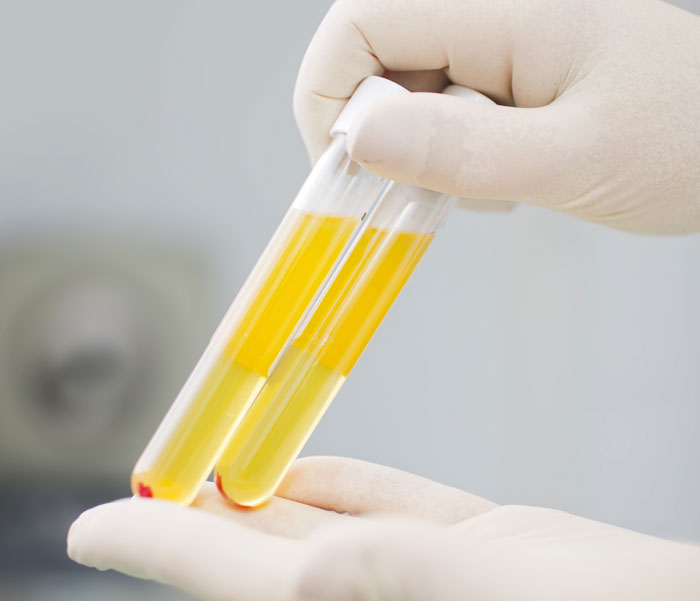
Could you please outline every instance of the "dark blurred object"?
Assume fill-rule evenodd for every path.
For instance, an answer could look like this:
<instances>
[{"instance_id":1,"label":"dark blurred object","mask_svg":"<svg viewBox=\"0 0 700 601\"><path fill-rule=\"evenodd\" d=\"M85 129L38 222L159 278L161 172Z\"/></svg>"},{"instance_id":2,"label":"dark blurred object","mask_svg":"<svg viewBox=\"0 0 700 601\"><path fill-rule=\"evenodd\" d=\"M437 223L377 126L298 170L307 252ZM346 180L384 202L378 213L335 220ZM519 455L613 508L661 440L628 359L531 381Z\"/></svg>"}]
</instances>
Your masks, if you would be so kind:
<instances>
[{"instance_id":1,"label":"dark blurred object","mask_svg":"<svg viewBox=\"0 0 700 601\"><path fill-rule=\"evenodd\" d=\"M187 376L207 338L207 320L210 294L198 255L173 248L130 244L128 250L115 243L71 242L0 249L0 598L7 599L3 587L36 573L69 574L82 570L65 556L65 537L69 524L85 508L129 494L129 474L135 460Z\"/></svg>"},{"instance_id":2,"label":"dark blurred object","mask_svg":"<svg viewBox=\"0 0 700 601\"><path fill-rule=\"evenodd\" d=\"M67 560L65 538L69 525L86 508L126 495L128 490L124 485L111 482L90 480L82 483L74 480L63 481L54 476L35 482L4 480L2 494L0 494L0 551L0 572L10 573L15 577L24 574L28 576L38 570L48 571L81 570L79 566Z\"/></svg>"},{"instance_id":3,"label":"dark blurred object","mask_svg":"<svg viewBox=\"0 0 700 601\"><path fill-rule=\"evenodd\" d=\"M115 421L128 419L130 411L139 411L134 405L150 396L148 388L154 386L152 358L158 354L157 342L162 338L155 305L163 302L122 277L104 274L98 267L94 270L69 276L57 283L51 282L20 310L8 335L14 350L11 360L12 373L8 375L15 385L15 398L19 399L18 417L46 443L62 447L67 452L74 448L96 443L111 435Z\"/></svg>"}]
</instances>

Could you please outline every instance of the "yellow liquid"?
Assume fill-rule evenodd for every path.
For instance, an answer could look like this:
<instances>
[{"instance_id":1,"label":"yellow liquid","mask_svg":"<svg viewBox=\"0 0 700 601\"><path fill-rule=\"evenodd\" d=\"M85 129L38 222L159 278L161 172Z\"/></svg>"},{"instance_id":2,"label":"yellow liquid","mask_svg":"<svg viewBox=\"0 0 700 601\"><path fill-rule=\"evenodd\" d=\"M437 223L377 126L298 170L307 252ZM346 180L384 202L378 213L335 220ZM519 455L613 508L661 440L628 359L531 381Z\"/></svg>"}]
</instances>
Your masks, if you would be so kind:
<instances>
[{"instance_id":1,"label":"yellow liquid","mask_svg":"<svg viewBox=\"0 0 700 601\"><path fill-rule=\"evenodd\" d=\"M137 463L131 478L132 491L137 495L167 499L186 504L190 503L213 468L214 463L263 385L275 360L359 222L356 218L311 214L292 209L286 216L218 330L203 357Z\"/></svg>"},{"instance_id":2,"label":"yellow liquid","mask_svg":"<svg viewBox=\"0 0 700 601\"><path fill-rule=\"evenodd\" d=\"M368 228L359 241L301 334L288 349L237 429L217 465L217 484L224 495L240 505L256 506L270 498L339 389L432 240L433 235L408 232L397 232Z\"/></svg>"}]
</instances>

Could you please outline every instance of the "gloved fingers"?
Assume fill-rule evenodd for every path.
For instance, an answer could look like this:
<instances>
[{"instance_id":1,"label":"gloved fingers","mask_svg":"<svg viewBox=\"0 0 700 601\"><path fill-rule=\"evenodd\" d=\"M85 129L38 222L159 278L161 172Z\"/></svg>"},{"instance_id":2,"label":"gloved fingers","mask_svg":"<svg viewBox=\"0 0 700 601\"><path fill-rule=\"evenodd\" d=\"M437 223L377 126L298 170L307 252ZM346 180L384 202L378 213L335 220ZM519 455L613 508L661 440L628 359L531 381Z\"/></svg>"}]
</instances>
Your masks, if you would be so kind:
<instances>
[{"instance_id":1,"label":"gloved fingers","mask_svg":"<svg viewBox=\"0 0 700 601\"><path fill-rule=\"evenodd\" d=\"M133 498L99 506L86 511L73 523L68 534L68 555L78 563L103 570L113 569L136 577L150 579L175 586L210 601L287 601L295 584L306 547L303 543L261 533L207 512L160 500ZM274 578L269 577L270 566L274 566Z\"/></svg>"},{"instance_id":2,"label":"gloved fingers","mask_svg":"<svg viewBox=\"0 0 700 601\"><path fill-rule=\"evenodd\" d=\"M451 544L462 550L468 559L464 561L459 577L465 598L516 599L555 601L565 598L571 601L586 601L590 599L634 599L638 601L655 601L659 599L690 601L700 597L700 548L653 537L552 509L512 505L499 507L450 528Z\"/></svg>"},{"instance_id":3,"label":"gloved fingers","mask_svg":"<svg viewBox=\"0 0 700 601\"><path fill-rule=\"evenodd\" d=\"M463 491L411 474L388 467L354 459L335 457L308 457L296 461L277 492L278 496L321 508L352 515L387 513L411 516L447 525L453 524L496 507L494 503Z\"/></svg>"},{"instance_id":4,"label":"gloved fingers","mask_svg":"<svg viewBox=\"0 0 700 601\"><path fill-rule=\"evenodd\" d=\"M532 507L502 506L465 521L463 527L443 528L413 520L386 518L362 521L356 525L340 524L318 534L309 541L309 555L301 570L300 589L306 601L352 599L401 599L405 601L460 601L465 599L511 601L588 601L592 599L616 599L694 601L700 597L700 548L658 539L558 511Z\"/></svg>"},{"instance_id":5,"label":"gloved fingers","mask_svg":"<svg viewBox=\"0 0 700 601\"><path fill-rule=\"evenodd\" d=\"M464 99L440 94L419 94L382 98L360 114L349 132L348 149L351 156L368 170L388 178L467 198L519 201L552 208L571 209L573 200L584 194L595 195L597 186L608 174L603 152L599 145L599 130L591 114L580 107L581 99L573 100L565 96L546 107L525 109L470 102ZM573 119L573 110L581 111Z\"/></svg>"},{"instance_id":6,"label":"gloved fingers","mask_svg":"<svg viewBox=\"0 0 700 601\"><path fill-rule=\"evenodd\" d=\"M240 507L225 499L216 489L215 484L206 481L192 505L193 508L198 508L249 528L262 532L274 535L291 538L305 538L318 529L352 518L302 503L278 497L274 497L262 506L254 508Z\"/></svg>"},{"instance_id":7,"label":"gloved fingers","mask_svg":"<svg viewBox=\"0 0 700 601\"><path fill-rule=\"evenodd\" d=\"M381 75L386 71L432 71L445 69L459 55L460 65L454 65L450 72L457 83L486 90L498 97L507 98L510 93L511 62L508 58L511 48L509 37L503 33L503 23L514 3L485 0L450 0L439 3L427 3L423 0L339 0L331 8L321 23L308 48L300 67L294 94L294 109L296 120L312 160L316 160L328 144L330 128L358 84L369 75Z\"/></svg>"}]
</instances>

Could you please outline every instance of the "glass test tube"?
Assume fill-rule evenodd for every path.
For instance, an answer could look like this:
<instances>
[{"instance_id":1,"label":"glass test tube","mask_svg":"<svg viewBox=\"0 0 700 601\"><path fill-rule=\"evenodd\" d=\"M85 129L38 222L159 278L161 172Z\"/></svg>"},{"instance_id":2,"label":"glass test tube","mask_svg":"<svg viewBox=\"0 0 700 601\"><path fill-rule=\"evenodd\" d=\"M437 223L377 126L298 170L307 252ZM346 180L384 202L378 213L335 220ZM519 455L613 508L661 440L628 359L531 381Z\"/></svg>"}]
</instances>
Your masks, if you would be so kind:
<instances>
[{"instance_id":1,"label":"glass test tube","mask_svg":"<svg viewBox=\"0 0 700 601\"><path fill-rule=\"evenodd\" d=\"M432 240L435 232L455 202L455 198L407 185L393 183L367 220L355 244L337 268L308 320L299 327L287 349L249 411L243 419L216 466L216 481L222 493L239 505L256 506L270 498L333 399Z\"/></svg>"},{"instance_id":2,"label":"glass test tube","mask_svg":"<svg viewBox=\"0 0 700 601\"><path fill-rule=\"evenodd\" d=\"M275 361L363 218L376 202L387 185L385 181L363 170L347 156L344 133L339 133L314 168L212 338L203 355L135 465L131 479L132 491L136 495L166 499L186 504L190 503L207 477L234 430L265 382Z\"/></svg>"}]
</instances>

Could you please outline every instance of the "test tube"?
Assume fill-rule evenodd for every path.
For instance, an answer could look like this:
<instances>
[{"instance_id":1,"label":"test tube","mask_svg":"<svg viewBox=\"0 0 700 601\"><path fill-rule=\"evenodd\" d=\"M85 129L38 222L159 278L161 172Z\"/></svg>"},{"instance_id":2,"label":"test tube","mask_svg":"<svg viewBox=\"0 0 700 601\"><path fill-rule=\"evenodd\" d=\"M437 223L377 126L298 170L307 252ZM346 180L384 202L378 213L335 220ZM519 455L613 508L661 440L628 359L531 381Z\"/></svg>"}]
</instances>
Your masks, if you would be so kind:
<instances>
[{"instance_id":1,"label":"test tube","mask_svg":"<svg viewBox=\"0 0 700 601\"><path fill-rule=\"evenodd\" d=\"M135 465L130 482L135 495L160 498L186 504L192 501L251 404L262 388L280 354L287 345L294 330L316 297L345 248L350 244L362 220L377 203L389 183L364 170L347 156L344 130L335 132L332 142L313 170L217 329L199 361ZM396 93L399 86L381 78L372 78L369 83L361 85L339 121L349 118L375 97Z\"/></svg>"},{"instance_id":2,"label":"test tube","mask_svg":"<svg viewBox=\"0 0 700 601\"><path fill-rule=\"evenodd\" d=\"M356 242L339 264L308 318L296 331L292 341L223 453L216 467L216 483L223 495L241 506L258 506L270 498L313 431L431 242L438 228L456 202L456 198L404 184L392 183L362 227ZM475 101L492 102L478 93L451 85L445 92Z\"/></svg>"}]
</instances>

